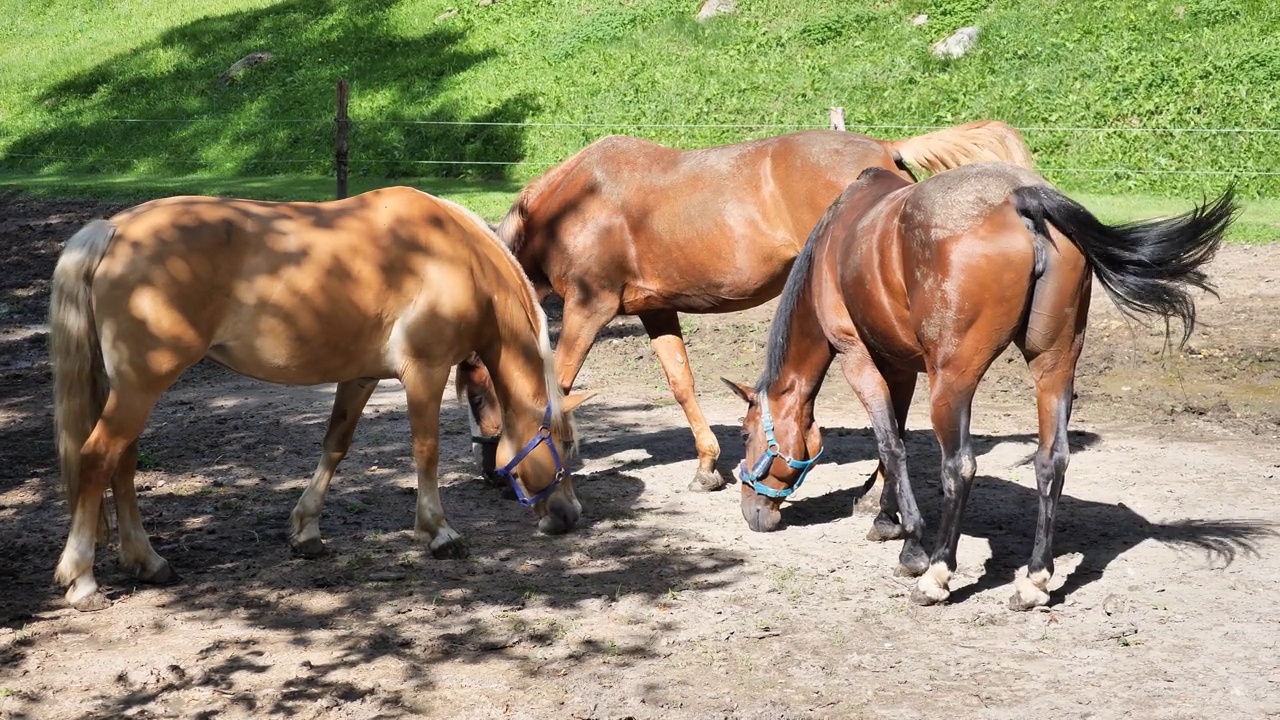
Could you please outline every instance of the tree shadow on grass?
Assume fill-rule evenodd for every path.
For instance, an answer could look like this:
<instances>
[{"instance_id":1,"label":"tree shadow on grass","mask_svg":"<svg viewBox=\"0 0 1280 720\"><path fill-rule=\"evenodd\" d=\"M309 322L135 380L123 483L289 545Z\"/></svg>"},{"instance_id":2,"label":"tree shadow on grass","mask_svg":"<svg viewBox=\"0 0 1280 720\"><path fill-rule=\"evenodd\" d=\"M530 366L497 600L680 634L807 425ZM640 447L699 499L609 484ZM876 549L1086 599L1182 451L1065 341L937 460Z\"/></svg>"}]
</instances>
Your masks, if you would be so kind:
<instances>
[{"instance_id":1,"label":"tree shadow on grass","mask_svg":"<svg viewBox=\"0 0 1280 720\"><path fill-rule=\"evenodd\" d=\"M152 41L62 81L45 92L36 104L47 116L32 130L11 143L0 163L18 171L71 173L126 172L185 174L212 167L235 174L325 174L333 171L335 85L341 77L351 82L351 161L354 174L384 177L425 176L507 178L509 164L524 157L523 130L518 124L537 110L533 97L517 94L486 110L471 114L440 95L452 77L476 65L497 59L497 50L467 48L465 32L440 25L410 37L395 28L395 0L291 0L260 9L202 18L168 31ZM222 85L218 76L240 59L265 50L273 57ZM474 165L434 164L458 160L479 163Z\"/></svg>"}]
</instances>

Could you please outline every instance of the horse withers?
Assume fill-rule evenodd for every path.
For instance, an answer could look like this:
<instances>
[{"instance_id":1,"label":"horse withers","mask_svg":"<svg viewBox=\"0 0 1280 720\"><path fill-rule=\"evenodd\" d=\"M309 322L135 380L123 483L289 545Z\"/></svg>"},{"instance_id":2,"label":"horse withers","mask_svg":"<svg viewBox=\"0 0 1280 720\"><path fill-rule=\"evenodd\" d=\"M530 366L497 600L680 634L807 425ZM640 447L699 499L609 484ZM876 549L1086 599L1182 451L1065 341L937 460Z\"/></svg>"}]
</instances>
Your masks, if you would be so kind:
<instances>
[{"instance_id":1,"label":"horse withers","mask_svg":"<svg viewBox=\"0 0 1280 720\"><path fill-rule=\"evenodd\" d=\"M54 272L50 314L56 426L62 476L72 514L68 540L55 573L73 607L90 611L108 606L91 570L105 487L112 486L116 505L122 565L147 583L173 580L171 565L154 551L142 526L133 484L140 434L156 401L184 370L206 357L243 375L273 383L304 385L337 382L337 391L318 467L290 517L292 547L305 556L323 553L318 517L332 476L348 448L358 420L379 379L398 378L405 388L418 482L416 530L435 556L463 556L467 548L446 519L437 488L439 417L443 392L453 365L482 360L508 430L495 454L502 473L535 511L542 531L555 534L573 528L582 511L563 463L575 441L571 411L584 397L565 398L554 375L546 318L516 260L481 219L460 206L402 186L323 203L275 203L204 197L176 197L149 202L87 225L68 241ZM459 382L474 382L459 369Z\"/></svg>"},{"instance_id":2,"label":"horse withers","mask_svg":"<svg viewBox=\"0 0 1280 720\"><path fill-rule=\"evenodd\" d=\"M969 429L972 398L986 370L1011 342L1021 350L1035 380L1040 441L1034 462L1040 501L1034 546L1028 566L1016 579L1011 608L1022 609L1048 604L1047 586L1054 570L1052 547L1054 518L1069 458L1067 433L1076 367L1085 335L1093 276L1125 313L1181 319L1184 343L1194 326L1196 312L1189 288L1213 289L1202 268L1213 256L1236 211L1231 192L1178 218L1107 226L1031 170L986 162L938 174L914 185L889 172L869 168L828 208L791 272L770 331L765 371L754 388L725 381L749 404L744 423L746 458L741 469L743 514L752 530L769 531L780 526L780 503L797 488L822 447L813 407L829 364L840 354L844 376L868 412L876 436L883 486L880 511L868 536L871 540L904 539L900 571L920 578L912 599L926 605L946 600L955 566L961 519L976 470ZM936 549L928 556L922 545L924 526L908 477L903 439L908 410L919 373L928 373L932 425L941 448L944 499Z\"/></svg>"},{"instance_id":3,"label":"horse withers","mask_svg":"<svg viewBox=\"0 0 1280 720\"><path fill-rule=\"evenodd\" d=\"M513 250L541 296L553 292L564 300L563 323L556 354L557 375L563 392L571 389L598 333L617 315L638 315L693 434L699 463L689 489L700 491L718 490L726 483L716 466L720 447L697 401L691 365L677 313L721 313L749 309L777 296L807 235L832 200L867 167L877 167L912 178L909 165L936 172L983 160L999 160L1030 167L1032 156L1016 129L997 121L980 121L895 141L830 130L806 131L710 148L682 150L631 137L611 136L599 139L526 186L497 229L500 237Z\"/></svg>"}]
</instances>

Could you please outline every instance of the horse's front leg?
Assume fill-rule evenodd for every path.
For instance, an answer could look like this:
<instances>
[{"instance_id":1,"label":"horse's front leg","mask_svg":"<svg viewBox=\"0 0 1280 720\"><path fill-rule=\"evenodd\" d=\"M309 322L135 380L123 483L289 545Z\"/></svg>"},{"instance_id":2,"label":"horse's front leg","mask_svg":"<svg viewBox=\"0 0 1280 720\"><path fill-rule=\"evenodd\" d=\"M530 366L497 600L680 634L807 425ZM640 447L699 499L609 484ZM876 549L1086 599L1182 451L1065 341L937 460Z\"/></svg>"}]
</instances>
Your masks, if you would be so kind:
<instances>
[{"instance_id":1,"label":"horse's front leg","mask_svg":"<svg viewBox=\"0 0 1280 720\"><path fill-rule=\"evenodd\" d=\"M899 574L919 577L928 567L929 559L923 547L924 522L917 505L906 468L906 452L889 386L864 346L859 344L843 352L842 369L847 381L864 406L872 423L876 437L881 465L885 474L885 493L891 487L895 491L901 531L904 542L899 558L900 562ZM894 520L885 513L885 520L890 523Z\"/></svg>"},{"instance_id":2,"label":"horse's front leg","mask_svg":"<svg viewBox=\"0 0 1280 720\"><path fill-rule=\"evenodd\" d=\"M420 539L427 544L433 556L459 558L467 556L467 549L460 534L450 527L441 504L438 487L439 423L442 396L451 367L436 368L418 365L409 369L401 378L406 391L409 421L418 480L418 490L415 529Z\"/></svg>"}]
</instances>

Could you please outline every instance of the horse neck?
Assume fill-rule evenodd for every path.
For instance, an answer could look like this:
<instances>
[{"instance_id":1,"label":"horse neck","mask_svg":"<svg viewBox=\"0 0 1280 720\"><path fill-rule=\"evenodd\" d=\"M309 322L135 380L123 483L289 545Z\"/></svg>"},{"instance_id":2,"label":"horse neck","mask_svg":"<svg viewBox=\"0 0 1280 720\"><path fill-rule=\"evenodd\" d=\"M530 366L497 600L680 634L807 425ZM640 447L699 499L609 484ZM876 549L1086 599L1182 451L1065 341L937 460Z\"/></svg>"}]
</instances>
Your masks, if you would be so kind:
<instances>
[{"instance_id":1,"label":"horse neck","mask_svg":"<svg viewBox=\"0 0 1280 720\"><path fill-rule=\"evenodd\" d=\"M510 428L521 436L532 436L537 430L548 404L548 385L549 377L548 359L544 357L540 336L541 331L536 310L517 298L497 297L494 302L497 332L496 341L488 352L481 353L481 357L490 374L495 392L502 407L504 428Z\"/></svg>"},{"instance_id":2,"label":"horse neck","mask_svg":"<svg viewBox=\"0 0 1280 720\"><path fill-rule=\"evenodd\" d=\"M780 423L780 426L797 427L807 436L814 421L814 403L830 366L835 357L835 352L823 330L814 300L813 283L815 278L811 276L789 318L785 319L789 326L788 340L781 363L777 367L776 375L764 390L769 399L775 422L780 418L790 418L796 422Z\"/></svg>"}]
</instances>

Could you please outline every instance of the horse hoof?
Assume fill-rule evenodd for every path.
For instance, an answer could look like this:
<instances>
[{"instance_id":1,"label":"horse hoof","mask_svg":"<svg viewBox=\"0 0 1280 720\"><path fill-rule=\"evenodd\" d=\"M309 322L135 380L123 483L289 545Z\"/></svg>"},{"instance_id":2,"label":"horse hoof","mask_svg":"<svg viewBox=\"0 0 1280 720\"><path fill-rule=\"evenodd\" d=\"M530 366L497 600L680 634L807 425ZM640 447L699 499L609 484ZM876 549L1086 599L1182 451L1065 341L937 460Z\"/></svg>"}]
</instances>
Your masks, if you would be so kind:
<instances>
[{"instance_id":1,"label":"horse hoof","mask_svg":"<svg viewBox=\"0 0 1280 720\"><path fill-rule=\"evenodd\" d=\"M904 577L919 577L927 571L930 565L928 556L922 551L912 552L904 549L899 558L900 563L896 575Z\"/></svg>"},{"instance_id":2,"label":"horse hoof","mask_svg":"<svg viewBox=\"0 0 1280 720\"><path fill-rule=\"evenodd\" d=\"M688 489L695 492L713 492L724 488L727 484L725 479L719 472L700 469L696 472L694 479L689 485Z\"/></svg>"},{"instance_id":3,"label":"horse hoof","mask_svg":"<svg viewBox=\"0 0 1280 720\"><path fill-rule=\"evenodd\" d=\"M1026 611L1049 604L1050 596L1046 591L1036 586L1024 577L1019 577L1015 582L1015 593L1009 598L1008 606L1011 611Z\"/></svg>"},{"instance_id":4,"label":"horse hoof","mask_svg":"<svg viewBox=\"0 0 1280 720\"><path fill-rule=\"evenodd\" d=\"M314 537L303 541L293 543L292 548L293 552L298 555L305 558L317 558L327 554L327 549L322 540Z\"/></svg>"},{"instance_id":5,"label":"horse hoof","mask_svg":"<svg viewBox=\"0 0 1280 720\"><path fill-rule=\"evenodd\" d=\"M460 538L456 538L448 541L437 547L431 549L432 556L437 559L465 559L469 554L469 550Z\"/></svg>"},{"instance_id":6,"label":"horse hoof","mask_svg":"<svg viewBox=\"0 0 1280 720\"><path fill-rule=\"evenodd\" d=\"M76 610L82 612L94 612L104 610L111 607L112 603L102 591L98 590L82 598L76 600L70 601L71 606Z\"/></svg>"},{"instance_id":7,"label":"horse hoof","mask_svg":"<svg viewBox=\"0 0 1280 720\"><path fill-rule=\"evenodd\" d=\"M921 606L930 606L942 603L948 599L950 594L947 589L934 586L924 588L917 586L913 591L911 597L912 602Z\"/></svg>"},{"instance_id":8,"label":"horse hoof","mask_svg":"<svg viewBox=\"0 0 1280 720\"><path fill-rule=\"evenodd\" d=\"M895 577L913 578L921 575L922 571L909 567L900 563L895 569L893 573Z\"/></svg>"},{"instance_id":9,"label":"horse hoof","mask_svg":"<svg viewBox=\"0 0 1280 720\"><path fill-rule=\"evenodd\" d=\"M867 540L875 542L881 542L901 539L905 537L905 532L900 524L889 522L876 522L868 532L866 536Z\"/></svg>"},{"instance_id":10,"label":"horse hoof","mask_svg":"<svg viewBox=\"0 0 1280 720\"><path fill-rule=\"evenodd\" d=\"M176 583L180 580L179 576L167 560L163 560L154 571L147 572L145 568L140 569L137 573L138 579L145 583L155 585L168 585Z\"/></svg>"}]
</instances>

